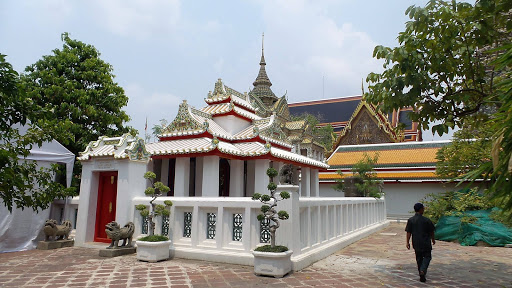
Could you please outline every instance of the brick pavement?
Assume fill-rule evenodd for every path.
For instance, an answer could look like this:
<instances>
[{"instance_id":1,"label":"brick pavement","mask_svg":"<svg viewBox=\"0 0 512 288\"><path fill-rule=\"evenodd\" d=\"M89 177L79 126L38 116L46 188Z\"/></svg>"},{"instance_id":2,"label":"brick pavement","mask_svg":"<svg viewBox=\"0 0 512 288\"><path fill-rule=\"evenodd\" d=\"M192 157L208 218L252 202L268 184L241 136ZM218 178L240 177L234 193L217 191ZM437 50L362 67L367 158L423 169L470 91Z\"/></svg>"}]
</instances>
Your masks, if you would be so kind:
<instances>
[{"instance_id":1,"label":"brick pavement","mask_svg":"<svg viewBox=\"0 0 512 288\"><path fill-rule=\"evenodd\" d=\"M252 267L181 259L177 259L156 263L139 262L131 255L114 258L100 258L96 249L74 247L45 251L35 250L0 254L0 287L177 287L323 287L491 287L512 287L512 248L484 247L464 247L454 243L438 242L434 247L433 256L426 283L419 283L415 265L414 252L405 249L404 223L392 223L389 227L349 246L307 268L280 279L254 276Z\"/></svg>"}]
</instances>

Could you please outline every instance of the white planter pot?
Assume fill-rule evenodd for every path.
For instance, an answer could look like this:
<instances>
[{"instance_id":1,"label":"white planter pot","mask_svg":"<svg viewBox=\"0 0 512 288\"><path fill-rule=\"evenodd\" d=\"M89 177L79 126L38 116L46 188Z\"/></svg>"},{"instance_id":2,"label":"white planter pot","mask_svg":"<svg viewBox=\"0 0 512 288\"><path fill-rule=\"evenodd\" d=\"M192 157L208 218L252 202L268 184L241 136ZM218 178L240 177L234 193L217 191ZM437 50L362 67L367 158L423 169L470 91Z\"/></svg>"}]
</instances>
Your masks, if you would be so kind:
<instances>
[{"instance_id":1,"label":"white planter pot","mask_svg":"<svg viewBox=\"0 0 512 288\"><path fill-rule=\"evenodd\" d=\"M291 271L292 267L291 256L293 252L289 250L285 252L276 253L252 251L254 258L254 274L259 275L273 276L277 278L282 277Z\"/></svg>"},{"instance_id":2,"label":"white planter pot","mask_svg":"<svg viewBox=\"0 0 512 288\"><path fill-rule=\"evenodd\" d=\"M170 251L170 247L172 243L172 240L155 242L141 241L136 241L137 249L137 259L143 261L151 262L155 262L169 259Z\"/></svg>"}]
</instances>

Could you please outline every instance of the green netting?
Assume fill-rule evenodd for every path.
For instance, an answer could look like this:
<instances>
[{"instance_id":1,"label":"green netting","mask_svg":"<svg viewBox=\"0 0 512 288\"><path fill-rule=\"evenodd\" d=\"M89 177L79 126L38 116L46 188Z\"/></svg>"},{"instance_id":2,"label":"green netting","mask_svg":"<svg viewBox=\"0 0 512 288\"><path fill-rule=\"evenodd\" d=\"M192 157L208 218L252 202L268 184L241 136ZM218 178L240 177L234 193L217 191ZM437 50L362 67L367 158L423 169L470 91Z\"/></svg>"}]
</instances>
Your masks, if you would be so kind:
<instances>
[{"instance_id":1,"label":"green netting","mask_svg":"<svg viewBox=\"0 0 512 288\"><path fill-rule=\"evenodd\" d=\"M451 241L458 240L459 243L464 246L474 246L478 241L482 241L492 246L503 246L506 244L512 243L512 230L501 223L493 221L489 216L492 210L479 210L477 211L470 211L462 212L460 216L444 216L440 218L436 226L436 231L435 233L436 239L443 241ZM465 223L465 221L461 221L465 217L476 217L476 222L472 223Z\"/></svg>"}]
</instances>

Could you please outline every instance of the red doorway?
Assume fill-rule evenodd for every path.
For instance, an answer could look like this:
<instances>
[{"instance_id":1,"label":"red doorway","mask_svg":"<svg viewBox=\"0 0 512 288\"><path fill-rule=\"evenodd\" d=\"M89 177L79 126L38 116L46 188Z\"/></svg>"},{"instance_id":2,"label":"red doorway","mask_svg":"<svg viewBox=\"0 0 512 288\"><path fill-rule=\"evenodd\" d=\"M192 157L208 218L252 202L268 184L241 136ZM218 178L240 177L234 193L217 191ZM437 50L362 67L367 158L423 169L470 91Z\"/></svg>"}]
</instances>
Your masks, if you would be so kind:
<instances>
[{"instance_id":1,"label":"red doorway","mask_svg":"<svg viewBox=\"0 0 512 288\"><path fill-rule=\"evenodd\" d=\"M100 172L99 177L98 197L97 201L96 220L94 242L101 242L110 243L110 239L108 239L105 230L105 225L115 220L116 207L117 191L117 184L118 172Z\"/></svg>"}]
</instances>

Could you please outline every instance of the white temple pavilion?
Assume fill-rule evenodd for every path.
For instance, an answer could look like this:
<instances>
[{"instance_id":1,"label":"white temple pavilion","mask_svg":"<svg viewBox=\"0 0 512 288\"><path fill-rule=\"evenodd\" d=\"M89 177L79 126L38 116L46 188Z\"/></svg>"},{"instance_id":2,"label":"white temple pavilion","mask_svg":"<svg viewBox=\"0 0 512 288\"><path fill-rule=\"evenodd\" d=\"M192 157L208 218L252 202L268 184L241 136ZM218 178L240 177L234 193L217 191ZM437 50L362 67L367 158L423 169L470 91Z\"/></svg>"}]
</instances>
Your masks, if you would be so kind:
<instances>
[{"instance_id":1,"label":"white temple pavilion","mask_svg":"<svg viewBox=\"0 0 512 288\"><path fill-rule=\"evenodd\" d=\"M114 220L122 226L132 220L136 225L136 235L145 234L145 219L134 209L137 204L148 204L150 199L143 194L148 184L142 175L147 171L155 172L158 180L172 188L166 197L159 197L157 203L172 199L171 216L157 223L157 232L169 235L174 245L171 252L181 257L252 265L251 249L268 240L268 223L261 223L256 219L261 203L249 199L255 193L268 193L266 171L269 166L281 171L293 171L291 180L278 186L278 190L288 190L291 195L290 201L282 201L283 208L289 212L290 219L282 223L278 233L277 244L286 245L294 251L294 270L299 269L334 252L336 248L369 234L385 224L385 201L371 198L319 198L319 171L329 167L324 161L323 147L311 140L304 123L290 122L286 97L277 98L270 88L271 84L264 69L266 64L262 53L259 74L250 93L241 93L229 88L219 79L205 100L206 106L200 109L192 108L185 100L181 103L176 117L163 131L156 143L145 143L143 139L127 135L110 138L102 137L89 144L79 159L83 165L75 244L85 246L90 242L106 242L105 225Z\"/></svg>"}]
</instances>

